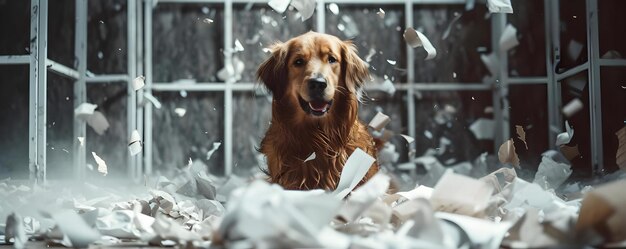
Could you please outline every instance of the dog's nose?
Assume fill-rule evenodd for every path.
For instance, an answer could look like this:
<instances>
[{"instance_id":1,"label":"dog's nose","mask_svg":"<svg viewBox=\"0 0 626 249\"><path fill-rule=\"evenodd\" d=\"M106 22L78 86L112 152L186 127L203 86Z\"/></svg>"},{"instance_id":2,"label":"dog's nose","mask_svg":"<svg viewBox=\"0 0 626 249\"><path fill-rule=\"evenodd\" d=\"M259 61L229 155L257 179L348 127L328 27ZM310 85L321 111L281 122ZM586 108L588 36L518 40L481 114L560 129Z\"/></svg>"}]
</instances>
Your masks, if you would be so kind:
<instances>
[{"instance_id":1,"label":"dog's nose","mask_svg":"<svg viewBox=\"0 0 626 249\"><path fill-rule=\"evenodd\" d=\"M309 79L308 84L309 90L315 92L319 92L324 91L324 90L327 86L327 80L322 77L317 77Z\"/></svg>"}]
</instances>

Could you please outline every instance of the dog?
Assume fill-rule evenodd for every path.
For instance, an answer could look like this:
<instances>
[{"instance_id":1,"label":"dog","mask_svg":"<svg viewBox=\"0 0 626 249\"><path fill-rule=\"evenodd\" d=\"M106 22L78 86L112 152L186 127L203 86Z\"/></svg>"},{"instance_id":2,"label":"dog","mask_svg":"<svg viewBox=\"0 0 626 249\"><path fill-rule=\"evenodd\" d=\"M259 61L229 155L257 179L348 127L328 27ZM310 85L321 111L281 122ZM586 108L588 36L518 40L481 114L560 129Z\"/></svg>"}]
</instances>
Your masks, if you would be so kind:
<instances>
[{"instance_id":1,"label":"dog","mask_svg":"<svg viewBox=\"0 0 626 249\"><path fill-rule=\"evenodd\" d=\"M268 167L266 171L270 182L276 183L289 190L301 190L318 189L333 190L337 187L343 167L347 159L355 149L359 148L375 158L377 153L374 141L366 127L357 117L363 83L369 76L368 65L358 57L356 46L350 41L343 41L335 36L313 32L308 32L283 43L279 42L271 46L271 56L260 65L256 73L257 78L273 94L271 123L260 145L259 151L266 156ZM379 167L375 162L369 169L360 184L364 183L378 171ZM306 160L312 153L316 155L314 160Z\"/></svg>"}]
</instances>

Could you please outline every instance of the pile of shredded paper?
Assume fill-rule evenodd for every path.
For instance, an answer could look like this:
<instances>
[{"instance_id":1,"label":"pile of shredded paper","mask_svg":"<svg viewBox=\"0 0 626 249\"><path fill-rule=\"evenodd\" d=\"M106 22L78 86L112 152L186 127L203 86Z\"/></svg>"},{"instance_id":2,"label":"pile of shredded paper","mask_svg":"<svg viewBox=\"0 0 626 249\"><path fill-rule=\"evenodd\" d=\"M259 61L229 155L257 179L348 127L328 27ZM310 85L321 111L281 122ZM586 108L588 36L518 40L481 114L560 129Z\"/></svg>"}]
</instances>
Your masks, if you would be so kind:
<instances>
[{"instance_id":1,"label":"pile of shredded paper","mask_svg":"<svg viewBox=\"0 0 626 249\"><path fill-rule=\"evenodd\" d=\"M583 245L626 246L626 181L624 172L613 173L611 181L593 187L576 184L560 186L571 171L560 164L556 152L546 154L533 183L517 177L515 169L505 167L478 178L456 173L454 169L439 169L436 160L417 158L433 165L423 179L436 181L434 187L419 185L405 192L393 192L393 178L381 172L362 186L354 188L375 159L358 149L347 160L337 190L289 191L258 178L243 179L234 175L223 179L206 173L206 165L194 162L167 178L163 176L147 180L143 186L127 186L109 187L86 183L51 183L46 189L15 184L11 179L0 181L0 215L5 218L0 228L0 242L11 244L16 248L24 248L27 243L44 243L57 246L80 247L95 245L110 247L134 245L171 246L176 245L191 248L457 248L529 248Z\"/></svg>"}]
</instances>

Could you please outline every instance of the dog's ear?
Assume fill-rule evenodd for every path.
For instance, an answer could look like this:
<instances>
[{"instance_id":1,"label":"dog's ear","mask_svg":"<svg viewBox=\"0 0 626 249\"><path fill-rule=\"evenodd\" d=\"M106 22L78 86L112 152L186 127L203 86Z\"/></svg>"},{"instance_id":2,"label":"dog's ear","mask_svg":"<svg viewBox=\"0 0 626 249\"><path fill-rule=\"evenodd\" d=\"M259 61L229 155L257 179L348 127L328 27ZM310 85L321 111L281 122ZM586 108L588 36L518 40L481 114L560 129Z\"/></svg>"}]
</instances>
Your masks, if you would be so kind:
<instances>
[{"instance_id":1,"label":"dog's ear","mask_svg":"<svg viewBox=\"0 0 626 249\"><path fill-rule=\"evenodd\" d=\"M345 81L348 88L352 93L359 95L361 89L365 82L369 77L368 65L358 56L356 46L350 41L343 41L342 46L342 69L345 75Z\"/></svg>"},{"instance_id":2,"label":"dog's ear","mask_svg":"<svg viewBox=\"0 0 626 249\"><path fill-rule=\"evenodd\" d=\"M287 86L287 58L287 45L279 42L271 46L271 56L260 65L256 73L257 79L261 81L273 95L274 99L280 99L284 95L285 89Z\"/></svg>"}]
</instances>

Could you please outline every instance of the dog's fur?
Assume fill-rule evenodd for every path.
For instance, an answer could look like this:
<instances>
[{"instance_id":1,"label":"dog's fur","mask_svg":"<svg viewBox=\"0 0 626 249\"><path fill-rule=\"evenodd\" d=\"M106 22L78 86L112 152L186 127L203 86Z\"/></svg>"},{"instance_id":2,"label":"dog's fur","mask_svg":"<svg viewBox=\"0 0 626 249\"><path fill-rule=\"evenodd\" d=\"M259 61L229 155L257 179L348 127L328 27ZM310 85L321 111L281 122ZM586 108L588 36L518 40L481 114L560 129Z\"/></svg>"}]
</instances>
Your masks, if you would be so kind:
<instances>
[{"instance_id":1,"label":"dog's fur","mask_svg":"<svg viewBox=\"0 0 626 249\"><path fill-rule=\"evenodd\" d=\"M336 188L344 165L347 159L356 148L360 148L373 157L377 155L374 142L365 125L358 120L357 113L361 88L365 80L369 76L367 66L357 55L356 48L350 41L343 41L333 36L309 31L284 43L277 43L272 47L271 57L261 64L257 72L257 78L262 81L273 95L271 123L261 143L260 150L267 158L269 180L282 186L287 189L305 190L318 188L332 190ZM310 82L314 77L325 80L327 84L326 88L315 95ZM361 183L365 182L378 171L378 165L374 162ZM303 162L313 151L317 155L314 160ZM325 106L323 111L314 112L319 109Z\"/></svg>"}]
</instances>

